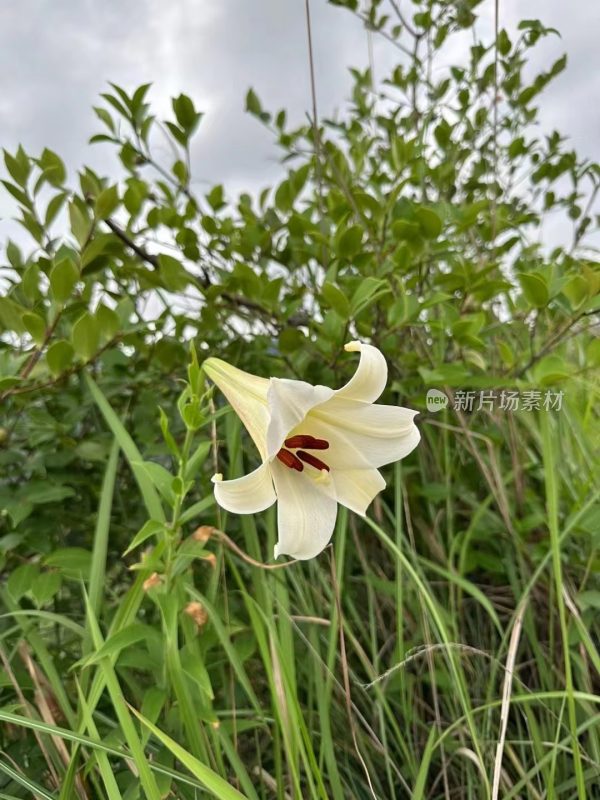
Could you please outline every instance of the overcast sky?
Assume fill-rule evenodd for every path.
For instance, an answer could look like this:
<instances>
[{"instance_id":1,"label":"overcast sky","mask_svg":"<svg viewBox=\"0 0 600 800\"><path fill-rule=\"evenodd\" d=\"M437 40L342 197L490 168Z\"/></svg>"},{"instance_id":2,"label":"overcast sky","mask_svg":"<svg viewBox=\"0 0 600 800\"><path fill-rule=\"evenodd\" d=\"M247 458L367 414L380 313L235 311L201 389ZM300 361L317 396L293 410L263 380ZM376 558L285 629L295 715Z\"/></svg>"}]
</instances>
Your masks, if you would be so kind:
<instances>
[{"instance_id":1,"label":"overcast sky","mask_svg":"<svg viewBox=\"0 0 600 800\"><path fill-rule=\"evenodd\" d=\"M34 155L46 145L60 154L71 170L88 163L109 174L116 170L114 153L108 145L87 146L87 140L100 126L91 109L110 80L131 90L143 82L152 82L151 99L158 114L168 114L169 97L185 91L206 114L199 131L194 152L193 176L201 186L223 181L229 194L270 184L281 172L277 151L268 133L243 110L247 87L252 86L268 108L287 107L293 120L302 118L310 103L304 0L59 0L1 0L0 7L0 146L13 150L19 142ZM519 18L538 18L561 31L563 39L551 38L539 48L539 64L549 64L565 50L569 56L569 67L542 96L543 122L566 133L581 154L600 160L600 1L581 0L500 0L501 25L513 30ZM366 66L368 55L367 34L358 20L345 10L328 5L326 0L311 0L319 112L322 117L342 108L350 84L348 66ZM395 56L387 43L374 36L375 73L383 76ZM15 207L2 190L0 194L0 242L14 228L5 219ZM480 9L482 31L490 29L493 0L485 0ZM401 0L399 4L410 11L411 1Z\"/></svg>"}]
</instances>

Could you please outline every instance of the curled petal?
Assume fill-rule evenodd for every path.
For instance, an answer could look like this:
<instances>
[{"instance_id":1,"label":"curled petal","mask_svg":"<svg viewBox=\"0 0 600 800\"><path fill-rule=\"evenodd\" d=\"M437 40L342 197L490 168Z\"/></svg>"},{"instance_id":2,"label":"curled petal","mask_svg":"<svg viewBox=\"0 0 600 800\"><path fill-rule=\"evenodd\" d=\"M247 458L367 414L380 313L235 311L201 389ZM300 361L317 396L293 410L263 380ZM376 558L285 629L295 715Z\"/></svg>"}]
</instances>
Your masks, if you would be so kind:
<instances>
[{"instance_id":1,"label":"curled petal","mask_svg":"<svg viewBox=\"0 0 600 800\"><path fill-rule=\"evenodd\" d=\"M337 470L332 473L338 502L345 506L360 516L364 516L368 507L377 494L385 488L386 483L379 471L372 469L362 469L360 470Z\"/></svg>"},{"instance_id":2,"label":"curled petal","mask_svg":"<svg viewBox=\"0 0 600 800\"><path fill-rule=\"evenodd\" d=\"M269 417L267 395L269 384L268 379L253 375L226 363L220 359L210 357L204 361L203 368L208 377L219 387L243 423L258 449L262 459L266 461L266 440Z\"/></svg>"},{"instance_id":3,"label":"curled petal","mask_svg":"<svg viewBox=\"0 0 600 800\"><path fill-rule=\"evenodd\" d=\"M285 554L297 559L305 560L315 557L324 549L331 539L337 514L337 502L333 483L327 474L323 475L309 476L306 470L302 473L294 472L276 461L272 465L273 478L277 492L278 508L278 539L274 553L275 557Z\"/></svg>"},{"instance_id":4,"label":"curled petal","mask_svg":"<svg viewBox=\"0 0 600 800\"><path fill-rule=\"evenodd\" d=\"M270 417L267 432L267 458L273 458L281 448L290 431L301 423L311 409L332 397L335 393L332 389L319 385L313 386L303 381L271 378L268 391L268 406Z\"/></svg>"},{"instance_id":5,"label":"curled petal","mask_svg":"<svg viewBox=\"0 0 600 800\"><path fill-rule=\"evenodd\" d=\"M344 345L347 352L360 352L360 360L356 372L346 385L337 390L336 397L349 399L372 403L379 398L385 387L388 375L387 363L381 351L372 345L354 341Z\"/></svg>"},{"instance_id":6,"label":"curled petal","mask_svg":"<svg viewBox=\"0 0 600 800\"><path fill-rule=\"evenodd\" d=\"M327 439L331 444L327 454L327 462L332 469L356 469L375 468L402 459L416 447L420 439L420 433L413 420L418 412L407 408L393 406L368 404L336 397L325 406L312 412L310 422L310 432L314 435Z\"/></svg>"},{"instance_id":7,"label":"curled petal","mask_svg":"<svg viewBox=\"0 0 600 800\"><path fill-rule=\"evenodd\" d=\"M224 481L220 475L215 475L213 478L215 499L220 506L228 511L241 514L256 513L264 510L272 505L277 500L271 475L270 465L266 462L252 472L240 478Z\"/></svg>"}]
</instances>

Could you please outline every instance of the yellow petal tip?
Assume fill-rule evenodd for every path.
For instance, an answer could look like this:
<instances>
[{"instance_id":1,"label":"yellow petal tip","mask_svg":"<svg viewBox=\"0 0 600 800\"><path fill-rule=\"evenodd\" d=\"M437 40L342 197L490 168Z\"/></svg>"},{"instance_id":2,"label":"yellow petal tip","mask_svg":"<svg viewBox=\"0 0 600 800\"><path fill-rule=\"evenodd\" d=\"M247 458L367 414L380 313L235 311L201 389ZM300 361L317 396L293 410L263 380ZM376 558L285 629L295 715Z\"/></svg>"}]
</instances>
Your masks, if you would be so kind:
<instances>
[{"instance_id":1,"label":"yellow petal tip","mask_svg":"<svg viewBox=\"0 0 600 800\"><path fill-rule=\"evenodd\" d=\"M360 350L361 348L361 342L359 341L352 341L346 344L345 343L344 350L347 352L355 352Z\"/></svg>"},{"instance_id":2,"label":"yellow petal tip","mask_svg":"<svg viewBox=\"0 0 600 800\"><path fill-rule=\"evenodd\" d=\"M210 480L214 483L222 482L223 481L223 477L222 473L216 473Z\"/></svg>"}]
</instances>

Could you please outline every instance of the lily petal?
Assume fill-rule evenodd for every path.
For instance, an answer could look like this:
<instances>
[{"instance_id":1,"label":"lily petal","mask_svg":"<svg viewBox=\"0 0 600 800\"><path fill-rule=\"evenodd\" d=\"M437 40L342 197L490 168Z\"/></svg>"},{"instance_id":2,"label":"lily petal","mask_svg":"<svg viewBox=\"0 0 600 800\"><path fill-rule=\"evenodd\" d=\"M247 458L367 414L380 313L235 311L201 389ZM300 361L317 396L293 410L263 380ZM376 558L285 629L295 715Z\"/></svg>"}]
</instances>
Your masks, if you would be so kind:
<instances>
[{"instance_id":1,"label":"lily petal","mask_svg":"<svg viewBox=\"0 0 600 800\"><path fill-rule=\"evenodd\" d=\"M266 460L266 441L269 416L267 397L269 385L269 380L246 372L219 359L210 357L204 361L203 367L210 380L214 382L223 393L243 423L258 449L263 461Z\"/></svg>"},{"instance_id":2,"label":"lily petal","mask_svg":"<svg viewBox=\"0 0 600 800\"><path fill-rule=\"evenodd\" d=\"M270 416L267 432L267 458L273 458L280 449L284 441L289 435L291 430L301 423L311 409L334 396L334 390L320 385L313 386L303 381L284 379L271 378L268 391L268 405Z\"/></svg>"},{"instance_id":3,"label":"lily petal","mask_svg":"<svg viewBox=\"0 0 600 800\"><path fill-rule=\"evenodd\" d=\"M375 497L386 487L386 483L379 471L371 469L359 470L334 470L332 476L336 491L337 501L360 516L364 516L368 507Z\"/></svg>"},{"instance_id":4,"label":"lily petal","mask_svg":"<svg viewBox=\"0 0 600 800\"><path fill-rule=\"evenodd\" d=\"M377 400L384 390L387 381L388 371L386 360L382 353L375 346L357 341L353 341L346 344L344 349L348 352L360 352L360 360L355 374L346 385L337 390L336 397L340 397L372 403Z\"/></svg>"},{"instance_id":5,"label":"lily petal","mask_svg":"<svg viewBox=\"0 0 600 800\"><path fill-rule=\"evenodd\" d=\"M329 440L330 446L325 460L332 469L354 469L377 468L383 465L403 458L415 448L420 440L420 432L413 420L418 412L407 408L385 405L373 405L336 397L324 407L316 409L310 415L310 434Z\"/></svg>"},{"instance_id":6,"label":"lily petal","mask_svg":"<svg viewBox=\"0 0 600 800\"><path fill-rule=\"evenodd\" d=\"M278 540L274 552L275 559L283 553L300 560L312 559L323 550L330 541L334 529L337 512L337 503L333 481L327 476L312 477L305 473L294 472L274 461L271 467L278 498Z\"/></svg>"},{"instance_id":7,"label":"lily petal","mask_svg":"<svg viewBox=\"0 0 600 800\"><path fill-rule=\"evenodd\" d=\"M240 514L256 513L264 510L272 505L277 500L274 488L269 463L265 462L253 472L236 479L224 481L220 475L213 476L215 498L218 504L227 511Z\"/></svg>"}]
</instances>

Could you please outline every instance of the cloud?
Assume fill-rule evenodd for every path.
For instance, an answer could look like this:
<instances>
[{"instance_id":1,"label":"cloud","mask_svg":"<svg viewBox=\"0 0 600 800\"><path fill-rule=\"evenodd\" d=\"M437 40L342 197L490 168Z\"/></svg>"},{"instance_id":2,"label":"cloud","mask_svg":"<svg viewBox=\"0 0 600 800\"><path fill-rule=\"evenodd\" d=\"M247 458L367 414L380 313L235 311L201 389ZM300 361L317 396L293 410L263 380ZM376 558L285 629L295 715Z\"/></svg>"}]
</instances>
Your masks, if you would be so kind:
<instances>
[{"instance_id":1,"label":"cloud","mask_svg":"<svg viewBox=\"0 0 600 800\"><path fill-rule=\"evenodd\" d=\"M91 109L110 80L131 89L144 82L154 83L150 97L159 114L169 113L169 97L183 91L206 113L193 148L193 171L200 188L223 181L230 194L271 184L283 173L271 135L243 110L245 93L251 85L269 109L287 108L291 120L302 121L311 106L304 0L222 0L212 3L189 0L167 3L162 0L77 0L8 0L3 0L0 9L0 71L3 76L3 93L0 103L1 146L13 149L20 143L35 155L46 145L63 156L71 172L86 163L106 174L117 172L116 156L109 146L87 146L87 139L100 127ZM583 154L599 157L600 104L589 101L600 89L596 35L600 21L600 5L578 0L567 5L560 0L528 0L526 14L562 29L564 38L542 46L546 60L566 49L570 56L570 68L543 96L543 121L568 133ZM343 108L351 83L347 67L367 65L367 33L354 16L321 0L311 0L319 114L323 116ZM397 55L382 39L374 37L375 72L380 78ZM524 5L513 0L501 4L502 24L514 27ZM0 217L15 210L8 198L0 194ZM492 3L488 1L482 8L482 25L490 26ZM4 236L7 223L1 223L0 238Z\"/></svg>"}]
</instances>

